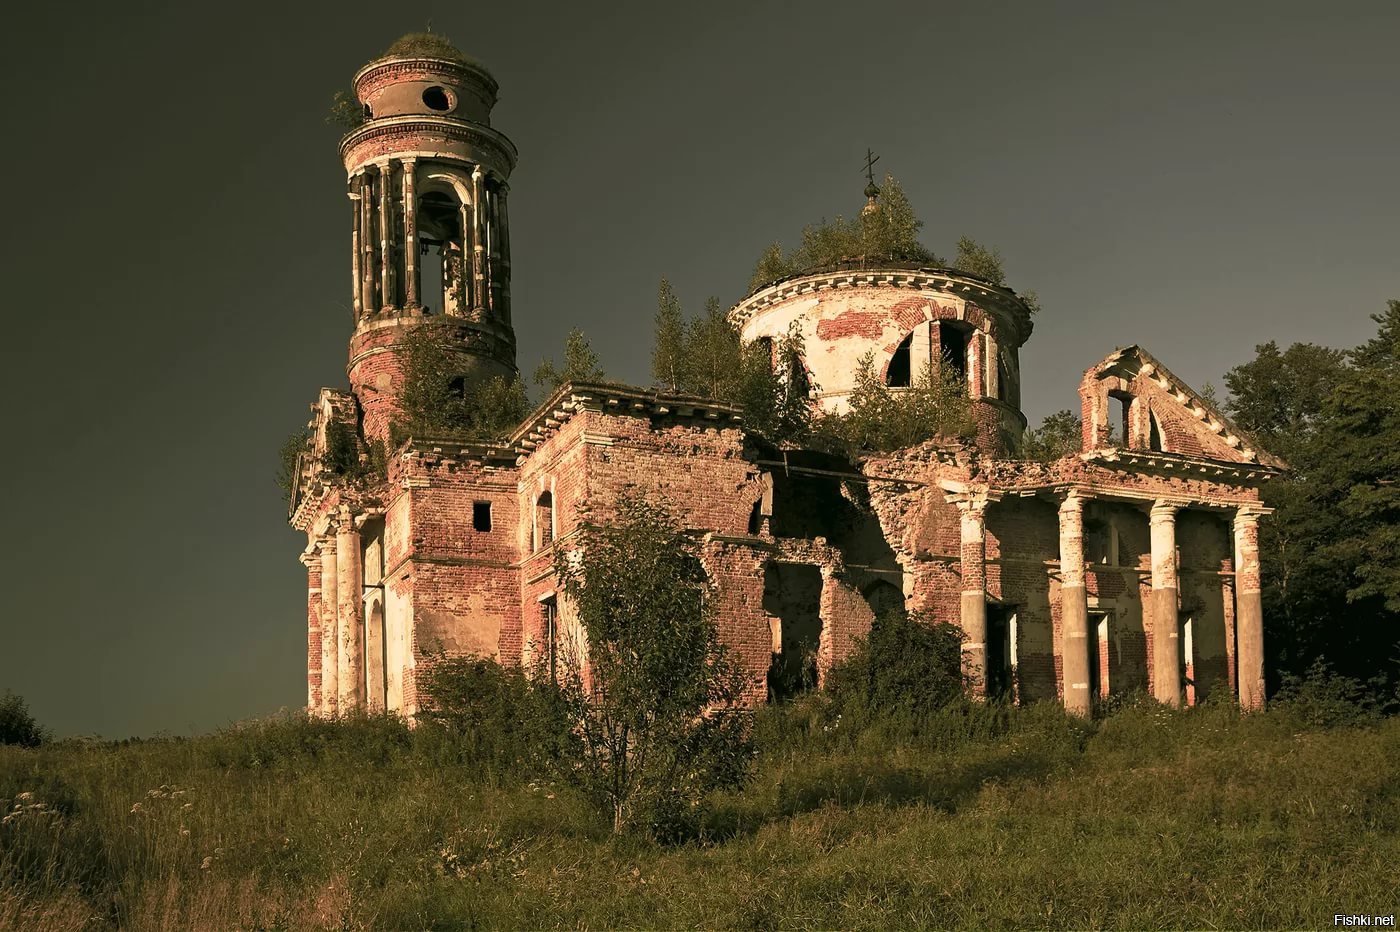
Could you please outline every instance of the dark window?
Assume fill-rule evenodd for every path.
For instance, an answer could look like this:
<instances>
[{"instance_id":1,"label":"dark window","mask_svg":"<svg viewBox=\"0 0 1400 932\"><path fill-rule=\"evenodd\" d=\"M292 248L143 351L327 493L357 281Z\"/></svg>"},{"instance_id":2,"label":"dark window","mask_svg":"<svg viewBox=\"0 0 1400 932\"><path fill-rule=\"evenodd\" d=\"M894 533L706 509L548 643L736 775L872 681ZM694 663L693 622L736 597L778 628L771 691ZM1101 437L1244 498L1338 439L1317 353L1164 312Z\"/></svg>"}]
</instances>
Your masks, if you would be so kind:
<instances>
[{"instance_id":1,"label":"dark window","mask_svg":"<svg viewBox=\"0 0 1400 932\"><path fill-rule=\"evenodd\" d=\"M1125 448L1130 447L1131 425L1130 415L1131 411L1132 397L1126 394L1112 393L1110 397L1109 428L1108 442L1110 446L1119 446Z\"/></svg>"},{"instance_id":2,"label":"dark window","mask_svg":"<svg viewBox=\"0 0 1400 932\"><path fill-rule=\"evenodd\" d=\"M544 644L544 660L551 683L557 681L558 651L558 611L556 598L551 597L541 602L542 620L542 629Z\"/></svg>"},{"instance_id":3,"label":"dark window","mask_svg":"<svg viewBox=\"0 0 1400 932\"><path fill-rule=\"evenodd\" d=\"M938 326L940 352L943 363L959 381L966 382L968 366L968 333L954 322L940 321Z\"/></svg>"},{"instance_id":4,"label":"dark window","mask_svg":"<svg viewBox=\"0 0 1400 932\"><path fill-rule=\"evenodd\" d=\"M538 550L548 546L552 543L554 536L553 517L552 494L546 491L540 495L537 501L535 512L535 549Z\"/></svg>"},{"instance_id":5,"label":"dark window","mask_svg":"<svg viewBox=\"0 0 1400 932\"><path fill-rule=\"evenodd\" d=\"M430 109L441 112L446 112L452 108L451 100L445 90L437 85L426 89L422 95L423 101Z\"/></svg>"},{"instance_id":6,"label":"dark window","mask_svg":"<svg viewBox=\"0 0 1400 932\"><path fill-rule=\"evenodd\" d=\"M492 530L491 502L474 502L473 507L473 526L474 530L482 532L488 532Z\"/></svg>"},{"instance_id":7,"label":"dark window","mask_svg":"<svg viewBox=\"0 0 1400 932\"><path fill-rule=\"evenodd\" d=\"M1164 450L1161 433L1158 421L1155 414L1149 413L1150 430L1149 441L1149 450L1160 452Z\"/></svg>"},{"instance_id":8,"label":"dark window","mask_svg":"<svg viewBox=\"0 0 1400 932\"><path fill-rule=\"evenodd\" d=\"M913 333L909 333L896 348L887 367L885 382L889 387L909 387L911 383L911 350Z\"/></svg>"}]
</instances>

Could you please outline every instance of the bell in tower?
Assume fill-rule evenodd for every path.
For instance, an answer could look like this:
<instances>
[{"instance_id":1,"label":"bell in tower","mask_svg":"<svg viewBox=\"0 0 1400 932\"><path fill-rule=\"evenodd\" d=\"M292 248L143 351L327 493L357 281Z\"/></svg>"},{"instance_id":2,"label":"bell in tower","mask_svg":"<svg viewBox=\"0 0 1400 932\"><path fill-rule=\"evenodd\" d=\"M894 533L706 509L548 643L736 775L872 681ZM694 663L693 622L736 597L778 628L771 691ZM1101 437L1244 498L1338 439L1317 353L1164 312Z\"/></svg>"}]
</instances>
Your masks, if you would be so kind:
<instances>
[{"instance_id":1,"label":"bell in tower","mask_svg":"<svg viewBox=\"0 0 1400 932\"><path fill-rule=\"evenodd\" d=\"M499 86L487 70L439 36L430 33L405 36L354 75L354 93L364 112L364 122L345 136L340 145L352 207L352 301L356 326L350 349L349 379L363 409L365 439L384 439L402 387L402 371L396 347L410 329L430 319L440 319L460 362L466 388L489 377L515 375L515 342L510 313L510 257L507 212L508 178L518 155L512 142L489 125Z\"/></svg>"}]
</instances>

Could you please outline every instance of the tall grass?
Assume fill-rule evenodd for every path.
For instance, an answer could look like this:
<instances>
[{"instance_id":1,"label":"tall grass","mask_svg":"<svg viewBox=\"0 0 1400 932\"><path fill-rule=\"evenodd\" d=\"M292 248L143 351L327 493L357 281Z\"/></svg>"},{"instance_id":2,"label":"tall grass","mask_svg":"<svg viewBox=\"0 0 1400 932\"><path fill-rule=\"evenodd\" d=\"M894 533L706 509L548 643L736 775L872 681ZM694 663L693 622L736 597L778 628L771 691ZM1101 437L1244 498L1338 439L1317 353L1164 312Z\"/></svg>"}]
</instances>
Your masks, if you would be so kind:
<instances>
[{"instance_id":1,"label":"tall grass","mask_svg":"<svg viewBox=\"0 0 1400 932\"><path fill-rule=\"evenodd\" d=\"M607 822L562 789L534 779L495 744L490 754L468 753L445 732L376 717L335 724L291 718L230 729L205 737L101 744L66 741L32 750L0 747L0 929L275 929L651 927L1265 928L1330 926L1334 912L1394 912L1400 887L1400 719L1325 726L1289 704L1250 716L1222 704L1175 712L1147 703L1130 704L1089 725L1046 705L1021 708L959 703L934 713L852 723L815 698L759 714L754 777L744 791L717 796L697 838L667 847L634 837L612 839Z\"/></svg>"}]
</instances>

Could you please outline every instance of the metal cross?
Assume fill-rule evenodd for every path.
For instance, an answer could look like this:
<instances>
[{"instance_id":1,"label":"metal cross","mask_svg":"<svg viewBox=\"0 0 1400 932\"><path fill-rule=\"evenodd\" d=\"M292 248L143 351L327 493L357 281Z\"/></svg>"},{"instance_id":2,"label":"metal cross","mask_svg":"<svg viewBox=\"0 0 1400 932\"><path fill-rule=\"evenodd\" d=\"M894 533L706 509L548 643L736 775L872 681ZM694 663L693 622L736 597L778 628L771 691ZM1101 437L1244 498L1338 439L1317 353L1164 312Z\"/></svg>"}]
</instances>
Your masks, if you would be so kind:
<instances>
[{"instance_id":1,"label":"metal cross","mask_svg":"<svg viewBox=\"0 0 1400 932\"><path fill-rule=\"evenodd\" d=\"M879 157L873 154L873 151L867 148L867 159L865 165L865 171L868 181L872 184L874 183L873 172L873 164L878 161Z\"/></svg>"}]
</instances>

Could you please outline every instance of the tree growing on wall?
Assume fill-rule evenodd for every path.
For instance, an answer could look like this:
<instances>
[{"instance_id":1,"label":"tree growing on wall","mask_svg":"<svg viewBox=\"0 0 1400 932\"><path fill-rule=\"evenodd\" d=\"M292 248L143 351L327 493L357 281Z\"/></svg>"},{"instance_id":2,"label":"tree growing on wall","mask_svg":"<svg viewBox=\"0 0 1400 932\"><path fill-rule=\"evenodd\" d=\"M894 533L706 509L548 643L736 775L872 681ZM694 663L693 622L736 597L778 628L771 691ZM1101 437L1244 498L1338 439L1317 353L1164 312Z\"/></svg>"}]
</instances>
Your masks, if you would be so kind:
<instances>
[{"instance_id":1,"label":"tree growing on wall","mask_svg":"<svg viewBox=\"0 0 1400 932\"><path fill-rule=\"evenodd\" d=\"M1046 416L1039 427L1026 432L1023 439L1021 452L1022 458L1049 463L1067 455L1079 452L1082 448L1081 418L1067 408Z\"/></svg>"},{"instance_id":2,"label":"tree growing on wall","mask_svg":"<svg viewBox=\"0 0 1400 932\"><path fill-rule=\"evenodd\" d=\"M614 832L623 832L641 816L658 833L693 819L710 790L741 783L750 760L748 719L737 708L748 681L720 640L715 619L715 590L698 558L694 545L663 506L625 497L606 526L584 525L571 548L557 552L555 568L561 590L577 617L583 636L566 641L558 677L564 708L577 742L560 772L611 815Z\"/></svg>"},{"instance_id":3,"label":"tree growing on wall","mask_svg":"<svg viewBox=\"0 0 1400 932\"><path fill-rule=\"evenodd\" d=\"M685 372L687 361L685 350L685 321L679 300L668 280L662 277L658 292L658 305L655 317L655 333L652 360L652 375L657 384L672 391L678 391L682 383L686 381Z\"/></svg>"},{"instance_id":4,"label":"tree growing on wall","mask_svg":"<svg viewBox=\"0 0 1400 932\"><path fill-rule=\"evenodd\" d=\"M391 437L396 445L411 436L480 441L501 439L517 426L529 409L524 387L518 377L493 376L473 382L467 367L468 359L455 346L456 329L442 319L428 319L415 326L400 343L404 383L399 398L400 419L391 425Z\"/></svg>"},{"instance_id":5,"label":"tree growing on wall","mask_svg":"<svg viewBox=\"0 0 1400 932\"><path fill-rule=\"evenodd\" d=\"M856 380L848 400L847 413L821 417L815 427L818 434L830 437L852 457L871 452L886 452L917 445L936 438L969 439L975 436L976 427L965 383L951 372L951 366L934 368L931 361L910 388L895 391L886 385L875 369L873 352L868 352L859 360Z\"/></svg>"},{"instance_id":6,"label":"tree growing on wall","mask_svg":"<svg viewBox=\"0 0 1400 932\"><path fill-rule=\"evenodd\" d=\"M582 330L576 328L570 330L566 337L562 364L557 364L551 359L543 359L536 368L533 378L535 383L543 388L545 394L550 394L566 383L605 380L606 375L599 365L599 358Z\"/></svg>"}]
</instances>

